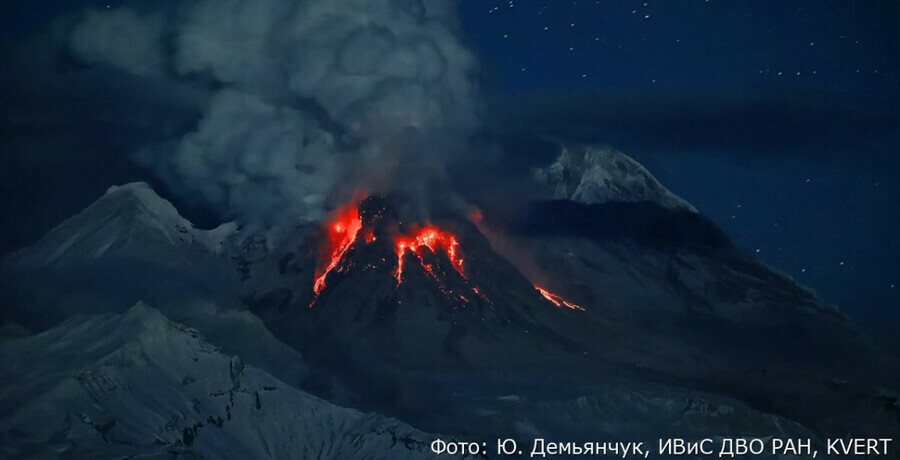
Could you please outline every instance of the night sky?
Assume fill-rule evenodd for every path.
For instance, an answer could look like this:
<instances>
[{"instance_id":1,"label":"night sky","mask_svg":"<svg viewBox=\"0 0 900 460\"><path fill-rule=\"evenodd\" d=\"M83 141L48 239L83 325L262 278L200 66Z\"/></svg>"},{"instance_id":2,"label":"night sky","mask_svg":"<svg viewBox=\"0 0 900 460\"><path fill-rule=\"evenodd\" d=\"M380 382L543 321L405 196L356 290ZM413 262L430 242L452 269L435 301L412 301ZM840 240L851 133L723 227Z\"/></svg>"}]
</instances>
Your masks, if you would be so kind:
<instances>
[{"instance_id":1,"label":"night sky","mask_svg":"<svg viewBox=\"0 0 900 460\"><path fill-rule=\"evenodd\" d=\"M609 143L643 163L658 179L720 225L738 245L819 293L826 302L838 304L862 321L893 327L900 315L900 212L896 211L900 188L900 118L897 111L900 100L900 3L883 1L519 1L465 2L462 17L480 54L502 105L578 113L555 122L539 115L541 127L552 126L596 141ZM520 100L537 99L532 105Z\"/></svg>"},{"instance_id":2,"label":"night sky","mask_svg":"<svg viewBox=\"0 0 900 460\"><path fill-rule=\"evenodd\" d=\"M715 91L759 90L764 87L829 89L879 97L897 97L899 40L896 29L900 8L893 2L837 1L739 1L694 0L673 2L609 1L541 1L465 2L464 18L489 68L499 74L500 88L511 94L533 91L591 91L600 89L614 91L692 90Z\"/></svg>"},{"instance_id":3,"label":"night sky","mask_svg":"<svg viewBox=\"0 0 900 460\"><path fill-rule=\"evenodd\" d=\"M608 143L641 162L663 183L717 223L739 246L818 292L826 302L837 304L862 322L887 326L900 319L900 213L896 212L900 188L900 3L892 1L748 1L728 0L652 1L466 1L461 6L464 40L480 59L480 74L489 114L486 130L510 135L535 131L575 140ZM85 7L141 6L147 2L44 1L7 3L2 8L4 62L3 103L17 107L16 115L2 117L3 252L25 244L92 201L111 184L144 177L120 151L141 143L116 127L107 88L87 77L69 92L49 82L35 83L34 70L8 58L54 21ZM23 122L24 108L48 87L61 91L51 126L45 121ZM191 125L150 110L141 115L153 120L132 125L134 137L151 136L144 127L161 125L155 118L167 117L164 131ZM52 126L65 126L66 139L47 139ZM521 163L531 167L536 157L523 151ZM23 125L38 135L21 134Z\"/></svg>"}]
</instances>

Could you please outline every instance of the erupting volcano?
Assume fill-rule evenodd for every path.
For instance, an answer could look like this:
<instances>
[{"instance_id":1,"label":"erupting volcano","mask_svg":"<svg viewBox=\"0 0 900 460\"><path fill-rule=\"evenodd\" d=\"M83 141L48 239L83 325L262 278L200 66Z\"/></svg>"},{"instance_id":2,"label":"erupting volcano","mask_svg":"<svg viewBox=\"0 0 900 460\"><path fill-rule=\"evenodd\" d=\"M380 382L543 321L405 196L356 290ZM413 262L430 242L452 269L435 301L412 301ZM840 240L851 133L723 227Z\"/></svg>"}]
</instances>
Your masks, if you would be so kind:
<instances>
[{"instance_id":1,"label":"erupting volcano","mask_svg":"<svg viewBox=\"0 0 900 460\"><path fill-rule=\"evenodd\" d=\"M404 283L404 270L408 269L406 258L414 256L427 275L437 283L444 294L462 300L466 305L470 302L469 298L449 287L447 275L455 271L472 293L493 307L493 303L477 286L469 285L470 280L466 273L464 260L459 239L452 231L432 223L411 226L408 231L401 231L399 221L393 221L385 225L384 220L387 208L381 203L371 207L367 202L379 203L378 198L373 197L362 200L357 199L340 207L325 220L325 236L316 267L313 288L314 296L308 307L313 306L325 289L329 275L348 271L354 264L355 248L361 248L376 242L376 232L392 243L393 252L396 256L396 266L392 272L396 288ZM584 311L584 308L538 286L534 286L541 296L555 306ZM445 257L449 263L450 269L445 262L442 269L441 260ZM368 264L368 268L374 268L373 264Z\"/></svg>"}]
</instances>

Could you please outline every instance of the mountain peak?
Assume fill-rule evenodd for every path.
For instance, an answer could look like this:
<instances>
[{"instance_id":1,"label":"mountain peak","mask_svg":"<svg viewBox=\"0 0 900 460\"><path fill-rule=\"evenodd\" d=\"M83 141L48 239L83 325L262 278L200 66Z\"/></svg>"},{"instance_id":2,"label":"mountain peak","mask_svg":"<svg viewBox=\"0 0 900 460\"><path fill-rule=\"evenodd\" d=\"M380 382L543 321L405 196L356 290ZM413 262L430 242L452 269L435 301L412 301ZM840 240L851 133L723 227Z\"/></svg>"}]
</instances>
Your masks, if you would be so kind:
<instances>
[{"instance_id":1,"label":"mountain peak","mask_svg":"<svg viewBox=\"0 0 900 460\"><path fill-rule=\"evenodd\" d=\"M68 266L105 257L121 257L168 260L160 255L170 252L171 248L193 246L204 252L217 252L222 240L234 231L234 225L225 225L213 231L196 230L189 220L181 216L172 203L161 197L146 182L134 182L123 185L110 187L103 196L79 213L62 222L32 246L23 249L11 255L9 263L38 267L57 267Z\"/></svg>"},{"instance_id":2,"label":"mountain peak","mask_svg":"<svg viewBox=\"0 0 900 460\"><path fill-rule=\"evenodd\" d=\"M167 200L158 195L152 187L145 182L134 182L126 184L111 186L97 203L110 200L135 200L141 211L151 214L156 217L178 223L188 228L194 227L189 221L180 215L175 207Z\"/></svg>"},{"instance_id":3,"label":"mountain peak","mask_svg":"<svg viewBox=\"0 0 900 460\"><path fill-rule=\"evenodd\" d=\"M137 303L121 314L119 320L122 328L126 325L134 325L136 329L145 332L169 328L175 326L175 323L171 322L163 313L142 301L138 301ZM189 330L193 333L193 329L178 327L179 330Z\"/></svg>"},{"instance_id":4,"label":"mountain peak","mask_svg":"<svg viewBox=\"0 0 900 460\"><path fill-rule=\"evenodd\" d=\"M142 301L138 301L137 303L124 312L125 317L151 317L154 315L158 315L162 318L162 314L159 311L148 305Z\"/></svg>"},{"instance_id":5,"label":"mountain peak","mask_svg":"<svg viewBox=\"0 0 900 460\"><path fill-rule=\"evenodd\" d=\"M697 212L693 206L667 189L642 165L630 157L612 147L592 145L561 145L561 153L554 163L544 168L539 168L534 171L534 176L537 181L547 187L553 198L570 200L587 204L593 204L611 202L629 202L650 201L668 209L680 209Z\"/></svg>"}]
</instances>

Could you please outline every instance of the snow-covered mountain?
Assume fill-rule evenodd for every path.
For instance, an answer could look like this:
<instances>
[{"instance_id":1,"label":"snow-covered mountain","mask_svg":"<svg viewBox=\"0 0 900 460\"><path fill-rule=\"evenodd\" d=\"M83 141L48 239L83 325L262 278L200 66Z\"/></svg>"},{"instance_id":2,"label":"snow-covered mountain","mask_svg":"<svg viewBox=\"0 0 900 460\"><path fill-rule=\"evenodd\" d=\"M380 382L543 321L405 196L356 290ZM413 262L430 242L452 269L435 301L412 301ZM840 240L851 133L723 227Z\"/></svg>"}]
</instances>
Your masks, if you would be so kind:
<instances>
[{"instance_id":1,"label":"snow-covered mountain","mask_svg":"<svg viewBox=\"0 0 900 460\"><path fill-rule=\"evenodd\" d=\"M60 224L37 242L14 253L0 262L0 289L4 294L3 317L38 332L74 315L121 311L139 301L149 302L175 320L195 328L233 354L240 353L246 360L293 384L308 377L308 370L300 354L273 336L260 319L240 306L237 270L222 253L226 239L236 231L235 224L226 224L212 230L199 230L146 183L138 182L111 188L93 204Z\"/></svg>"},{"instance_id":2,"label":"snow-covered mountain","mask_svg":"<svg viewBox=\"0 0 900 460\"><path fill-rule=\"evenodd\" d=\"M399 421L338 406L302 392L210 344L196 330L168 321L160 312L140 302L122 314L77 316L45 332L0 344L0 456L7 458L172 458L176 457L236 459L261 458L360 459L383 458L410 459L436 458L429 447L434 438Z\"/></svg>"},{"instance_id":3,"label":"snow-covered mountain","mask_svg":"<svg viewBox=\"0 0 900 460\"><path fill-rule=\"evenodd\" d=\"M103 258L126 258L141 259L168 264L174 266L195 264L199 261L192 257L195 252L215 253L221 250L223 240L235 230L235 224L230 223L209 231L196 229L191 222L181 216L170 202L162 198L145 182L136 182L118 186L112 186L102 197L78 214L58 225L34 245L11 255L6 262L11 264L35 267L60 267L73 266Z\"/></svg>"},{"instance_id":4,"label":"snow-covered mountain","mask_svg":"<svg viewBox=\"0 0 900 460\"><path fill-rule=\"evenodd\" d=\"M594 145L560 145L561 152L555 163L543 168L538 168L533 171L536 181L546 187L552 198L566 199L586 204L614 202L633 202L650 201L668 209L683 209L696 212L693 206L670 191L655 179L651 173L639 163L623 153L611 147Z\"/></svg>"},{"instance_id":5,"label":"snow-covered mountain","mask_svg":"<svg viewBox=\"0 0 900 460\"><path fill-rule=\"evenodd\" d=\"M0 277L0 284L8 285L12 276L16 281L8 287L16 310L25 311L23 321L43 320L43 324L23 324L30 327L46 327L75 313L114 311L141 300L150 302L167 312L169 304L185 308L198 302L235 306L233 285L236 277L232 268L222 264L220 254L222 243L236 228L232 223L210 231L199 230L179 214L172 204L158 195L146 183L133 183L121 186L113 186L100 198L81 212L64 221L34 244L19 250L0 261L0 270L11 275ZM28 314L34 307L43 312L40 317ZM57 298L56 306L43 301ZM28 291L41 290L37 298ZM36 307L33 302L45 304Z\"/></svg>"}]
</instances>

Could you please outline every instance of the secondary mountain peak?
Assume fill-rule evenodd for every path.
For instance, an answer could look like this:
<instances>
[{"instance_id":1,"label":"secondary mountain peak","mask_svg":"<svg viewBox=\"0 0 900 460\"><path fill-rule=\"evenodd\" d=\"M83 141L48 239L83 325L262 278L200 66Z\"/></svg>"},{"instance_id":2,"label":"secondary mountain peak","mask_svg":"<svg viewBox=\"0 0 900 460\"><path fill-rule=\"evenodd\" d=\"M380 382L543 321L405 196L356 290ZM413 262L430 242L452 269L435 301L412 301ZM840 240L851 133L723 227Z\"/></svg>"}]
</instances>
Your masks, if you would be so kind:
<instances>
[{"instance_id":1,"label":"secondary mountain peak","mask_svg":"<svg viewBox=\"0 0 900 460\"><path fill-rule=\"evenodd\" d=\"M553 198L570 200L586 204L594 204L612 202L631 202L650 201L668 209L681 209L697 212L693 206L667 189L642 165L613 147L594 145L562 144L560 154L556 161L547 167L534 170L534 177L540 183L545 185Z\"/></svg>"}]
</instances>

